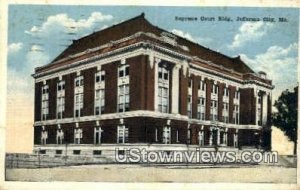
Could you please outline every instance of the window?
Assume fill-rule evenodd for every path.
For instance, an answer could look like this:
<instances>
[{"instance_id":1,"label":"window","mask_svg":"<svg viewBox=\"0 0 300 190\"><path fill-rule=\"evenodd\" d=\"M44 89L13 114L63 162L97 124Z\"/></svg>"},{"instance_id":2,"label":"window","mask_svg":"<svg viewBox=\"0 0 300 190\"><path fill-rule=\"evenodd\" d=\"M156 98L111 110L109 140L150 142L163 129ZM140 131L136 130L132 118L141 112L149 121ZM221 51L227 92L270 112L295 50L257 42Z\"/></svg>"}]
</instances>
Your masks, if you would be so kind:
<instances>
[{"instance_id":1,"label":"window","mask_svg":"<svg viewBox=\"0 0 300 190\"><path fill-rule=\"evenodd\" d=\"M41 120L47 120L49 113L49 87L48 85L44 85L42 88L42 95L41 110Z\"/></svg>"},{"instance_id":2,"label":"window","mask_svg":"<svg viewBox=\"0 0 300 190\"><path fill-rule=\"evenodd\" d=\"M75 80L75 87L78 87L83 86L83 76L78 76L80 77L76 77Z\"/></svg>"},{"instance_id":3,"label":"window","mask_svg":"<svg viewBox=\"0 0 300 190\"><path fill-rule=\"evenodd\" d=\"M77 93L79 94L75 94L75 117L80 117L82 115L83 105L83 93Z\"/></svg>"},{"instance_id":4,"label":"window","mask_svg":"<svg viewBox=\"0 0 300 190\"><path fill-rule=\"evenodd\" d=\"M76 144L80 144L81 143L82 135L82 129L80 128L75 128L74 131L74 143Z\"/></svg>"},{"instance_id":5,"label":"window","mask_svg":"<svg viewBox=\"0 0 300 190\"><path fill-rule=\"evenodd\" d=\"M201 120L205 120L205 98L201 97L198 98L197 111L197 119Z\"/></svg>"},{"instance_id":6,"label":"window","mask_svg":"<svg viewBox=\"0 0 300 190\"><path fill-rule=\"evenodd\" d=\"M57 85L57 91L60 91L65 90L65 81L59 81Z\"/></svg>"},{"instance_id":7,"label":"window","mask_svg":"<svg viewBox=\"0 0 300 190\"><path fill-rule=\"evenodd\" d=\"M202 146L204 146L204 131L199 131L198 134L199 145Z\"/></svg>"},{"instance_id":8,"label":"window","mask_svg":"<svg viewBox=\"0 0 300 190\"><path fill-rule=\"evenodd\" d=\"M56 143L59 144L63 144L64 134L63 130L59 129L57 131L56 139Z\"/></svg>"},{"instance_id":9,"label":"window","mask_svg":"<svg viewBox=\"0 0 300 190\"><path fill-rule=\"evenodd\" d=\"M100 90L96 90L95 93L95 115L99 115L104 112L105 104L105 93L104 89L98 89Z\"/></svg>"},{"instance_id":10,"label":"window","mask_svg":"<svg viewBox=\"0 0 300 190\"><path fill-rule=\"evenodd\" d=\"M57 84L57 91L56 108L56 118L58 119L62 119L64 117L65 105L65 81L59 81Z\"/></svg>"},{"instance_id":11,"label":"window","mask_svg":"<svg viewBox=\"0 0 300 190\"><path fill-rule=\"evenodd\" d=\"M41 135L41 144L45 144L43 145L47 144L48 132L46 130L42 130Z\"/></svg>"},{"instance_id":12,"label":"window","mask_svg":"<svg viewBox=\"0 0 300 190\"><path fill-rule=\"evenodd\" d=\"M258 104L261 104L262 102L262 97L260 96L258 96Z\"/></svg>"},{"instance_id":13,"label":"window","mask_svg":"<svg viewBox=\"0 0 300 190\"><path fill-rule=\"evenodd\" d=\"M218 86L214 84L213 85L211 91L213 94L218 94Z\"/></svg>"},{"instance_id":14,"label":"window","mask_svg":"<svg viewBox=\"0 0 300 190\"><path fill-rule=\"evenodd\" d=\"M96 73L95 76L95 83L104 82L105 80L105 71L100 71Z\"/></svg>"},{"instance_id":15,"label":"window","mask_svg":"<svg viewBox=\"0 0 300 190\"><path fill-rule=\"evenodd\" d=\"M206 87L206 85L204 81L200 81L199 85L198 86L198 90L200 90L205 91Z\"/></svg>"},{"instance_id":16,"label":"window","mask_svg":"<svg viewBox=\"0 0 300 190\"><path fill-rule=\"evenodd\" d=\"M129 76L129 65L121 65L119 68L119 77L124 77Z\"/></svg>"},{"instance_id":17,"label":"window","mask_svg":"<svg viewBox=\"0 0 300 190\"><path fill-rule=\"evenodd\" d=\"M192 80L190 78L188 82L188 87L191 88L192 88Z\"/></svg>"},{"instance_id":18,"label":"window","mask_svg":"<svg viewBox=\"0 0 300 190\"><path fill-rule=\"evenodd\" d=\"M62 154L62 150L56 150L56 154Z\"/></svg>"},{"instance_id":19,"label":"window","mask_svg":"<svg viewBox=\"0 0 300 190\"><path fill-rule=\"evenodd\" d=\"M163 129L163 143L166 144L170 144L171 142L171 130L169 126L165 126Z\"/></svg>"},{"instance_id":20,"label":"window","mask_svg":"<svg viewBox=\"0 0 300 190\"><path fill-rule=\"evenodd\" d=\"M46 154L46 150L42 150L44 149L40 150L39 149L39 154Z\"/></svg>"},{"instance_id":21,"label":"window","mask_svg":"<svg viewBox=\"0 0 300 190\"><path fill-rule=\"evenodd\" d=\"M239 105L234 105L233 116L234 124L239 124Z\"/></svg>"},{"instance_id":22,"label":"window","mask_svg":"<svg viewBox=\"0 0 300 190\"><path fill-rule=\"evenodd\" d=\"M62 119L64 117L65 105L65 97L63 96L59 96L61 97L57 97L57 119Z\"/></svg>"},{"instance_id":23,"label":"window","mask_svg":"<svg viewBox=\"0 0 300 190\"><path fill-rule=\"evenodd\" d=\"M129 89L129 84L125 84L123 85L119 85L118 88L118 112L124 112L129 111L129 104L130 100Z\"/></svg>"},{"instance_id":24,"label":"window","mask_svg":"<svg viewBox=\"0 0 300 190\"><path fill-rule=\"evenodd\" d=\"M94 144L101 144L102 132L104 131L100 128L102 127L95 127L94 132Z\"/></svg>"},{"instance_id":25,"label":"window","mask_svg":"<svg viewBox=\"0 0 300 190\"><path fill-rule=\"evenodd\" d=\"M74 99L74 113L75 117L80 117L82 116L83 106L83 76L79 76L75 78Z\"/></svg>"},{"instance_id":26,"label":"window","mask_svg":"<svg viewBox=\"0 0 300 190\"><path fill-rule=\"evenodd\" d=\"M169 72L167 68L166 69L166 65L159 65L158 70L158 78L164 80L168 81L169 79Z\"/></svg>"},{"instance_id":27,"label":"window","mask_svg":"<svg viewBox=\"0 0 300 190\"><path fill-rule=\"evenodd\" d=\"M102 151L100 150L94 150L93 153L93 155L101 155L102 153Z\"/></svg>"},{"instance_id":28,"label":"window","mask_svg":"<svg viewBox=\"0 0 300 190\"><path fill-rule=\"evenodd\" d=\"M128 127L124 126L126 125L120 125L122 126L118 126L118 135L117 139L118 137L117 142L120 143L128 143L129 132L128 131Z\"/></svg>"},{"instance_id":29,"label":"window","mask_svg":"<svg viewBox=\"0 0 300 190\"><path fill-rule=\"evenodd\" d=\"M117 108L118 112L124 112L129 111L130 96L129 91L130 93L129 80L129 65L125 65L120 65L118 69L119 69L118 90L118 97L117 101L118 103Z\"/></svg>"},{"instance_id":30,"label":"window","mask_svg":"<svg viewBox=\"0 0 300 190\"><path fill-rule=\"evenodd\" d=\"M229 95L229 89L225 87L224 90L224 94L222 95L228 97Z\"/></svg>"},{"instance_id":31,"label":"window","mask_svg":"<svg viewBox=\"0 0 300 190\"><path fill-rule=\"evenodd\" d=\"M262 113L261 112L261 108L259 108L261 107L257 108L257 115L258 119L257 120L257 124L261 126L262 125L261 118Z\"/></svg>"},{"instance_id":32,"label":"window","mask_svg":"<svg viewBox=\"0 0 300 190\"><path fill-rule=\"evenodd\" d=\"M157 90L158 88L158 103L157 101L158 107L158 111L164 113L168 113L169 111L169 71L166 64L164 64L160 63L158 69L158 85Z\"/></svg>"},{"instance_id":33,"label":"window","mask_svg":"<svg viewBox=\"0 0 300 190\"><path fill-rule=\"evenodd\" d=\"M159 112L166 113L168 113L169 101L168 103L169 99L169 95L168 88L162 87L159 86L158 89L158 108Z\"/></svg>"},{"instance_id":34,"label":"window","mask_svg":"<svg viewBox=\"0 0 300 190\"><path fill-rule=\"evenodd\" d=\"M211 101L210 114L210 120L215 121L217 120L218 114L218 101L213 100Z\"/></svg>"},{"instance_id":35,"label":"window","mask_svg":"<svg viewBox=\"0 0 300 190\"><path fill-rule=\"evenodd\" d=\"M100 71L95 74L95 94L94 113L95 115L99 115L103 113L104 113L105 105L105 71Z\"/></svg>"},{"instance_id":36,"label":"window","mask_svg":"<svg viewBox=\"0 0 300 190\"><path fill-rule=\"evenodd\" d=\"M227 103L223 103L222 118L223 122L228 123L229 121L229 104Z\"/></svg>"},{"instance_id":37,"label":"window","mask_svg":"<svg viewBox=\"0 0 300 190\"><path fill-rule=\"evenodd\" d=\"M187 108L187 113L189 118L192 118L192 97L190 94L188 97L188 101L187 105L188 103Z\"/></svg>"},{"instance_id":38,"label":"window","mask_svg":"<svg viewBox=\"0 0 300 190\"><path fill-rule=\"evenodd\" d=\"M233 98L238 99L239 99L240 95L240 92L239 91L235 91L235 97Z\"/></svg>"},{"instance_id":39,"label":"window","mask_svg":"<svg viewBox=\"0 0 300 190\"><path fill-rule=\"evenodd\" d=\"M81 151L79 150L73 150L73 154L76 155L80 155Z\"/></svg>"}]
</instances>

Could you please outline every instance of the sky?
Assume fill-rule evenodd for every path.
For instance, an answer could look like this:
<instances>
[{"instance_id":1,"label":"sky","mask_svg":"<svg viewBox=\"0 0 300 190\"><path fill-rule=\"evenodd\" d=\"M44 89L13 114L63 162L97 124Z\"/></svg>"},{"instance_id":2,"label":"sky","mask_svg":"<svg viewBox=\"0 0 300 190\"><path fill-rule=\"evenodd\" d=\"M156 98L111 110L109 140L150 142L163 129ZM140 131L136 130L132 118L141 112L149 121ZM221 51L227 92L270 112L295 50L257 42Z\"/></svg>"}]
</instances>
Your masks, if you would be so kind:
<instances>
[{"instance_id":1,"label":"sky","mask_svg":"<svg viewBox=\"0 0 300 190\"><path fill-rule=\"evenodd\" d=\"M50 62L74 40L97 31L139 15L144 11L146 19L154 25L226 55L233 57L240 55L242 60L248 64L255 71L265 71L268 78L272 80L275 87L273 91L273 101L277 99L281 92L286 89L293 89L297 84L297 74L299 13L298 9L286 8L269 8L187 7L128 6L97 6L37 5L9 5L8 21L7 84L8 97L7 102L7 114L9 130L15 134L21 133L21 126L33 126L33 109L34 81L31 75L36 67L44 65ZM272 17L277 22L258 22L236 21L237 17L246 17L257 18ZM226 16L231 18L231 22L219 21L200 21L201 17L213 17L217 20L219 16ZM177 17L197 17L198 21L181 21L174 19ZM278 22L279 17L286 18L288 22ZM29 142L27 138L32 138L29 133L25 139L19 141ZM13 144L14 140L8 138L8 144Z\"/></svg>"}]
</instances>

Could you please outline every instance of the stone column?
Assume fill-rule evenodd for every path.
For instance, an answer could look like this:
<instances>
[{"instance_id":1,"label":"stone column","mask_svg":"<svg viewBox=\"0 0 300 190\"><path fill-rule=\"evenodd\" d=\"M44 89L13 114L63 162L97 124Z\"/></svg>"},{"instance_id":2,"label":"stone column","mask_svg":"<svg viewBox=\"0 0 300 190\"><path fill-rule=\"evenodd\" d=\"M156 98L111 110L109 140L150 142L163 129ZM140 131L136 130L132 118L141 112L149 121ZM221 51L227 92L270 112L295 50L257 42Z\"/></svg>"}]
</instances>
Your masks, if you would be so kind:
<instances>
[{"instance_id":1,"label":"stone column","mask_svg":"<svg viewBox=\"0 0 300 190\"><path fill-rule=\"evenodd\" d=\"M262 126L265 126L267 123L267 115L268 109L267 100L268 102L267 98L267 94L265 92L262 96L262 109L261 107L262 111Z\"/></svg>"},{"instance_id":2,"label":"stone column","mask_svg":"<svg viewBox=\"0 0 300 190\"><path fill-rule=\"evenodd\" d=\"M212 132L212 128L210 128L209 131L210 132L209 135L209 145L212 145L213 136Z\"/></svg>"},{"instance_id":3,"label":"stone column","mask_svg":"<svg viewBox=\"0 0 300 190\"><path fill-rule=\"evenodd\" d=\"M153 60L154 62L153 67L154 65L154 110L157 111L158 111L158 64L159 64L161 60L155 57Z\"/></svg>"},{"instance_id":4,"label":"stone column","mask_svg":"<svg viewBox=\"0 0 300 190\"><path fill-rule=\"evenodd\" d=\"M176 64L173 68L172 75L172 100L171 113L178 114L179 112L179 66L177 65Z\"/></svg>"},{"instance_id":5,"label":"stone column","mask_svg":"<svg viewBox=\"0 0 300 190\"><path fill-rule=\"evenodd\" d=\"M217 145L221 144L220 143L220 129L218 127L217 132Z\"/></svg>"}]
</instances>

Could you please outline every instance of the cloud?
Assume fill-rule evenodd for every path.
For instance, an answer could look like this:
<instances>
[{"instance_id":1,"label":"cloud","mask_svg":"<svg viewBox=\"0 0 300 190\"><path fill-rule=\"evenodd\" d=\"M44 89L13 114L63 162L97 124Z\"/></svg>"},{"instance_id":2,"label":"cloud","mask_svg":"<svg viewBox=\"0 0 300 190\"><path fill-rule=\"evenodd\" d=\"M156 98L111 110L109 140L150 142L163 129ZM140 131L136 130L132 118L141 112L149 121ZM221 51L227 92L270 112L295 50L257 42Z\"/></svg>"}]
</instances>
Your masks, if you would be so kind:
<instances>
[{"instance_id":1,"label":"cloud","mask_svg":"<svg viewBox=\"0 0 300 190\"><path fill-rule=\"evenodd\" d=\"M12 43L8 45L8 53L10 54L19 52L22 48L23 47L23 43L22 42L18 42L16 43Z\"/></svg>"},{"instance_id":2,"label":"cloud","mask_svg":"<svg viewBox=\"0 0 300 190\"><path fill-rule=\"evenodd\" d=\"M208 46L212 40L211 38L207 38L195 37L190 34L190 33L182 31L182 30L177 29L173 29L170 31L174 34L184 38L193 42L198 43L205 46Z\"/></svg>"},{"instance_id":3,"label":"cloud","mask_svg":"<svg viewBox=\"0 0 300 190\"><path fill-rule=\"evenodd\" d=\"M293 89L297 84L297 43L293 43L285 47L277 46L273 46L269 47L265 53L259 54L252 58L247 57L245 54L241 54L241 58L252 68L257 72L260 71L265 71L269 79L273 80L273 84L276 86L273 92L273 100L278 98L282 91L286 89Z\"/></svg>"},{"instance_id":4,"label":"cloud","mask_svg":"<svg viewBox=\"0 0 300 190\"><path fill-rule=\"evenodd\" d=\"M26 30L25 33L35 36L43 37L51 35L52 36L56 34L70 34L72 33L80 35L80 33L81 33L92 30L96 28L102 28L99 26L97 26L100 22L109 21L113 19L113 15L105 15L100 12L94 12L86 19L80 19L76 20L72 18L71 18L66 14L65 13L54 15L49 16L45 22L40 25L42 26L33 26L30 30Z\"/></svg>"},{"instance_id":5,"label":"cloud","mask_svg":"<svg viewBox=\"0 0 300 190\"><path fill-rule=\"evenodd\" d=\"M237 34L234 36L233 41L230 45L226 46L229 47L227 48L231 50L244 46L247 42L251 42L256 41L263 37L269 30L269 29L273 27L273 24L261 22L244 22L240 27Z\"/></svg>"},{"instance_id":6,"label":"cloud","mask_svg":"<svg viewBox=\"0 0 300 190\"><path fill-rule=\"evenodd\" d=\"M194 41L196 41L192 36L192 35L186 32L184 32L180 30L176 29L172 29L171 31L172 33L184 38L188 39L188 40L196 42Z\"/></svg>"}]
</instances>

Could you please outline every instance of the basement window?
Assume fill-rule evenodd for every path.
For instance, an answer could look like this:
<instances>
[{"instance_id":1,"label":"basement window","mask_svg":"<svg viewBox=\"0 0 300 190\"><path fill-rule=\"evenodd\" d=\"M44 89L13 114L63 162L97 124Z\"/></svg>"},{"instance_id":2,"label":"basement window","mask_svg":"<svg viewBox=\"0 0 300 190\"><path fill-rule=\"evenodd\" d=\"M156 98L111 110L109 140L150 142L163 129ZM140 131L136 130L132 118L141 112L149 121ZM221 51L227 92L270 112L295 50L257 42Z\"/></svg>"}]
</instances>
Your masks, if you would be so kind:
<instances>
[{"instance_id":1,"label":"basement window","mask_svg":"<svg viewBox=\"0 0 300 190\"><path fill-rule=\"evenodd\" d=\"M94 150L93 153L93 155L101 155L102 153L102 151L100 150Z\"/></svg>"},{"instance_id":2,"label":"basement window","mask_svg":"<svg viewBox=\"0 0 300 190\"><path fill-rule=\"evenodd\" d=\"M79 150L73 150L73 154L76 155L80 155L81 151Z\"/></svg>"}]
</instances>

